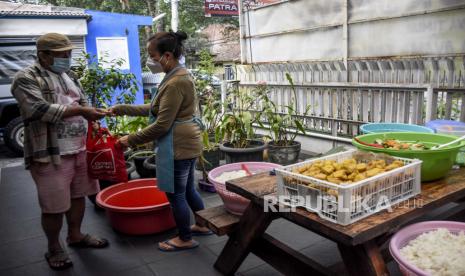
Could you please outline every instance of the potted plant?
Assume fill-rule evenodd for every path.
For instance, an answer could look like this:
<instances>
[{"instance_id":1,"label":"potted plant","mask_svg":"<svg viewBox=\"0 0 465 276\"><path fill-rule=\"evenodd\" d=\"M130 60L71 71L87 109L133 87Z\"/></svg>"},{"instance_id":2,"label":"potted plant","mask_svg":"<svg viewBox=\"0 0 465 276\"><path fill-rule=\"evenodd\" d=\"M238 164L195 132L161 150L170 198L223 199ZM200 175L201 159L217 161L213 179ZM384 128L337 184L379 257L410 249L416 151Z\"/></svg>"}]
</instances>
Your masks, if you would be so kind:
<instances>
[{"instance_id":1,"label":"potted plant","mask_svg":"<svg viewBox=\"0 0 465 276\"><path fill-rule=\"evenodd\" d=\"M234 89L230 91L224 106L230 110L223 116L220 127L221 136L227 141L220 145L220 149L225 153L226 159L226 163L232 163L248 161L263 161L263 152L266 147L264 141L255 140L255 129L253 125L260 124L260 116L262 111L256 103L258 94L256 90L249 91L244 89ZM251 109L255 106L254 110Z\"/></svg>"},{"instance_id":2,"label":"potted plant","mask_svg":"<svg viewBox=\"0 0 465 276\"><path fill-rule=\"evenodd\" d=\"M121 72L118 68L123 64L124 60L120 59L108 62L105 55L97 59L95 55L92 56L84 52L83 58L77 59L78 66L74 70L78 77L91 103L94 107L108 108L116 104L130 104L134 103L136 93L138 89L138 85L137 80L134 74ZM126 129L129 121L127 117L105 117L106 124L111 133L116 136L123 136L129 133ZM128 148L125 153L126 160L132 150ZM109 67L101 65L103 64L110 64Z\"/></svg>"},{"instance_id":3,"label":"potted plant","mask_svg":"<svg viewBox=\"0 0 465 276\"><path fill-rule=\"evenodd\" d=\"M203 150L201 158L199 160L197 169L209 171L215 167L219 166L220 160L220 156L219 143L221 139L221 132L219 127L221 120L222 116L221 111L221 103L217 95L213 89L204 94L204 104L201 109L202 115L202 120L205 126L202 136Z\"/></svg>"},{"instance_id":4,"label":"potted plant","mask_svg":"<svg viewBox=\"0 0 465 276\"><path fill-rule=\"evenodd\" d=\"M213 76L215 68L213 56L208 52L210 51L204 49L200 51L198 69L199 70L193 71L193 76L196 90L199 94L199 108L205 129L202 133L203 151L202 155L196 164L196 168L199 170L209 171L215 167L219 166L220 152L218 147L219 139L219 132L217 129L221 120L221 109L220 94L214 86L213 83Z\"/></svg>"},{"instance_id":5,"label":"potted plant","mask_svg":"<svg viewBox=\"0 0 465 276\"><path fill-rule=\"evenodd\" d=\"M153 166L155 166L155 162L154 143L146 143L148 144L141 145L133 149L127 160L129 161L133 161L137 172L141 178L151 178L156 176L155 170ZM135 133L146 127L148 124L148 117L133 117L135 118L130 118L126 124L126 128L120 131L125 131L128 133ZM143 164L146 163L146 165Z\"/></svg>"},{"instance_id":6,"label":"potted plant","mask_svg":"<svg viewBox=\"0 0 465 276\"><path fill-rule=\"evenodd\" d=\"M78 65L72 69L78 78L92 106L100 108L107 108L117 104L130 104L134 103L136 94L138 90L138 84L135 75L131 73L125 73L118 69L125 62L122 59L112 60L108 62L105 55L97 59L95 55L92 56L84 52L83 57L76 60ZM111 133L116 133L117 122L118 118L106 117L106 124ZM111 185L115 184L108 181L99 181L101 190ZM128 171L130 175L131 168L130 164L125 164L129 169ZM91 197L88 198L92 201Z\"/></svg>"},{"instance_id":7,"label":"potted plant","mask_svg":"<svg viewBox=\"0 0 465 276\"><path fill-rule=\"evenodd\" d=\"M288 105L285 106L286 113L280 112L279 108L274 101L270 100L270 93L265 83L259 83L258 87L258 91L259 98L263 106L262 118L267 124L266 128L269 130L269 136L271 140L268 144L268 155L269 161L277 164L286 165L292 164L297 162L301 149L301 143L295 140L299 133L306 135L303 119L309 112L310 106L307 106L305 111L301 114L298 113L297 95L293 81L290 75L286 72L286 76L291 86L291 93ZM261 127L265 127L261 120L260 122Z\"/></svg>"},{"instance_id":8,"label":"potted plant","mask_svg":"<svg viewBox=\"0 0 465 276\"><path fill-rule=\"evenodd\" d=\"M152 178L156 176L156 171L151 169L153 168L148 166L143 166L146 161L146 160L153 157L153 163L151 162L147 164L155 164L155 155L154 150L149 148L150 147L146 146L142 147L138 147L134 152L129 158L128 161L134 161L134 164L137 172L141 178ZM143 148L146 147L145 149Z\"/></svg>"}]
</instances>

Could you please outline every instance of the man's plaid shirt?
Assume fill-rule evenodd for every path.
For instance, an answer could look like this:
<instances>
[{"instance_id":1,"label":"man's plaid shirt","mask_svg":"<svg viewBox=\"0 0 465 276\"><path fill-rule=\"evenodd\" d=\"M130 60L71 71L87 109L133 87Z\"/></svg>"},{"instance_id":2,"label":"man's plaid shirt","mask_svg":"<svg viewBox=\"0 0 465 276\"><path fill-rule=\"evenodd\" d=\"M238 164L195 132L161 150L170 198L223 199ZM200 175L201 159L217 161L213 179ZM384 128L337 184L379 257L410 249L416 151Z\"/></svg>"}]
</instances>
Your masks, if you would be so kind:
<instances>
[{"instance_id":1,"label":"man's plaid shirt","mask_svg":"<svg viewBox=\"0 0 465 276\"><path fill-rule=\"evenodd\" d=\"M42 67L37 61L36 63L24 69L16 74L10 90L18 103L20 111L24 124L24 155L26 167L28 169L32 162L36 162L45 163L52 162L57 165L61 162L56 128L55 124L61 119L67 107L65 105L57 104L57 95L54 88L55 86L47 70ZM86 107L88 104L86 97L83 92L83 90L76 77L71 73L67 73L80 89L81 98L79 104Z\"/></svg>"}]
</instances>

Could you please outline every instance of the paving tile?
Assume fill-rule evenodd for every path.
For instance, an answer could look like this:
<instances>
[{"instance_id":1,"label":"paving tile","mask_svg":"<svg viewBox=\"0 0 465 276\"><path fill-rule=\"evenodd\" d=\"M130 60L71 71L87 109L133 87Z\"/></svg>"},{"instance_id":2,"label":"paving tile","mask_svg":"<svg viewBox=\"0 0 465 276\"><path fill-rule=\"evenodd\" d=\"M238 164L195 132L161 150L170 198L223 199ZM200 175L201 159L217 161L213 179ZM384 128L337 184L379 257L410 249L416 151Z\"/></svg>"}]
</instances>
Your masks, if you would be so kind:
<instances>
[{"instance_id":1,"label":"paving tile","mask_svg":"<svg viewBox=\"0 0 465 276\"><path fill-rule=\"evenodd\" d=\"M221 198L217 195L218 196L214 196L204 199L205 207L208 208L215 207L223 204L223 202Z\"/></svg>"},{"instance_id":2,"label":"paving tile","mask_svg":"<svg viewBox=\"0 0 465 276\"><path fill-rule=\"evenodd\" d=\"M270 276L274 276L283 275L278 271L274 269L274 268L267 264L263 264L255 268L242 272L240 272L241 275L248 276L265 276L263 275Z\"/></svg>"},{"instance_id":3,"label":"paving tile","mask_svg":"<svg viewBox=\"0 0 465 276\"><path fill-rule=\"evenodd\" d=\"M221 243L223 244L227 242L228 236L226 235L220 237L214 234L213 235L203 236L194 236L193 238L202 244L207 246L216 244Z\"/></svg>"},{"instance_id":4,"label":"paving tile","mask_svg":"<svg viewBox=\"0 0 465 276\"><path fill-rule=\"evenodd\" d=\"M49 268L47 263L44 259L43 261L37 262L10 269L0 270L0 275L17 276L38 276L36 275L45 276L66 276L77 275L75 272L75 268L71 268L63 271L55 271Z\"/></svg>"},{"instance_id":5,"label":"paving tile","mask_svg":"<svg viewBox=\"0 0 465 276\"><path fill-rule=\"evenodd\" d=\"M182 253L175 252L175 257L171 257L149 264L150 268L158 275L183 276L187 275L194 276L210 276L223 275L215 270L213 265L217 257L211 253L202 246L198 248L187 251L181 251ZM164 253L170 255L174 253Z\"/></svg>"},{"instance_id":6,"label":"paving tile","mask_svg":"<svg viewBox=\"0 0 465 276\"><path fill-rule=\"evenodd\" d=\"M296 250L300 250L318 242L324 240L324 238L304 228L290 222L284 219L279 219L272 222L272 223L268 228L266 232L292 248Z\"/></svg>"},{"instance_id":7,"label":"paving tile","mask_svg":"<svg viewBox=\"0 0 465 276\"><path fill-rule=\"evenodd\" d=\"M265 262L255 255L251 253L246 257L246 258L239 268L238 271L240 273L262 265L265 264L263 263ZM224 242L211 245L208 246L208 249L217 257L220 254L226 243L226 241ZM215 259L216 262L216 257Z\"/></svg>"},{"instance_id":8,"label":"paving tile","mask_svg":"<svg viewBox=\"0 0 465 276\"><path fill-rule=\"evenodd\" d=\"M171 230L166 232L155 235L137 236L127 236L126 239L132 246L132 252L140 258L146 263L152 263L166 258L175 256L181 252L166 253L158 250L157 243L163 241L172 237L176 235L176 230Z\"/></svg>"},{"instance_id":9,"label":"paving tile","mask_svg":"<svg viewBox=\"0 0 465 276\"><path fill-rule=\"evenodd\" d=\"M144 265L144 266L139 267L126 270L118 272L117 275L120 276L153 276L157 275L152 271L148 265Z\"/></svg>"},{"instance_id":10,"label":"paving tile","mask_svg":"<svg viewBox=\"0 0 465 276\"><path fill-rule=\"evenodd\" d=\"M307 256L324 266L328 267L336 264L343 261L342 260L341 256L337 247L337 244L327 239L324 239L300 251Z\"/></svg>"},{"instance_id":11,"label":"paving tile","mask_svg":"<svg viewBox=\"0 0 465 276\"><path fill-rule=\"evenodd\" d=\"M0 194L3 196L19 195L24 194L35 193L36 191L35 185L29 172L29 171L25 170L23 165L15 167L5 168L1 169L1 177Z\"/></svg>"},{"instance_id":12,"label":"paving tile","mask_svg":"<svg viewBox=\"0 0 465 276\"><path fill-rule=\"evenodd\" d=\"M128 242L110 237L106 237L110 240L110 247L103 249L68 249L73 252L72 258L75 265L74 269L78 275L109 275L117 272L126 270L144 265L143 261L139 257L132 253L131 246Z\"/></svg>"},{"instance_id":13,"label":"paving tile","mask_svg":"<svg viewBox=\"0 0 465 276\"><path fill-rule=\"evenodd\" d=\"M2 216L1 221L2 227L0 227L0 245L5 243L9 243L22 240L39 237L44 237L44 233L42 229L40 217L30 219L16 220L11 220L7 222Z\"/></svg>"},{"instance_id":14,"label":"paving tile","mask_svg":"<svg viewBox=\"0 0 465 276\"><path fill-rule=\"evenodd\" d=\"M111 227L110 221L107 218L105 211L100 211L95 210L93 206L88 206L87 204L86 208L83 221L83 225L101 224L110 226Z\"/></svg>"},{"instance_id":15,"label":"paving tile","mask_svg":"<svg viewBox=\"0 0 465 276\"><path fill-rule=\"evenodd\" d=\"M46 251L47 246L47 242L45 237L40 237L38 238L32 238L20 241L2 244L0 247L0 256L3 256L0 259L0 270L5 269L22 266L44 260L44 254Z\"/></svg>"},{"instance_id":16,"label":"paving tile","mask_svg":"<svg viewBox=\"0 0 465 276\"><path fill-rule=\"evenodd\" d=\"M37 196L35 192L32 194L17 194L6 196L2 195L2 200L0 212L0 216L4 222L8 222L13 220L22 219L28 219L35 218L39 217L41 213L39 203L38 205Z\"/></svg>"}]
</instances>

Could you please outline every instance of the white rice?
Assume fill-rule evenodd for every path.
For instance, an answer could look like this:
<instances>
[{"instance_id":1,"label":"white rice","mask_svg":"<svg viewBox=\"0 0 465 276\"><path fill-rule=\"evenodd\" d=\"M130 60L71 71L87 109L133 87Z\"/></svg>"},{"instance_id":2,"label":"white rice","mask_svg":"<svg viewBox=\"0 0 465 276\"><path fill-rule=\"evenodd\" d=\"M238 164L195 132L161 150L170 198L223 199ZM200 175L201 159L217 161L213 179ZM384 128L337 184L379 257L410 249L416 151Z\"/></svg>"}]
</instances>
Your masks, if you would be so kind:
<instances>
[{"instance_id":1,"label":"white rice","mask_svg":"<svg viewBox=\"0 0 465 276\"><path fill-rule=\"evenodd\" d=\"M231 171L222 173L219 177L215 178L215 180L221 183L225 183L225 182L230 180L247 176L247 172L244 170L237 170L235 171Z\"/></svg>"},{"instance_id":2,"label":"white rice","mask_svg":"<svg viewBox=\"0 0 465 276\"><path fill-rule=\"evenodd\" d=\"M462 230L458 235L450 233L447 229L439 228L437 230L425 233L412 240L404 247L400 251L403 257L405 257L410 263L418 268L430 273L431 275L452 276L465 275L465 234Z\"/></svg>"}]
</instances>

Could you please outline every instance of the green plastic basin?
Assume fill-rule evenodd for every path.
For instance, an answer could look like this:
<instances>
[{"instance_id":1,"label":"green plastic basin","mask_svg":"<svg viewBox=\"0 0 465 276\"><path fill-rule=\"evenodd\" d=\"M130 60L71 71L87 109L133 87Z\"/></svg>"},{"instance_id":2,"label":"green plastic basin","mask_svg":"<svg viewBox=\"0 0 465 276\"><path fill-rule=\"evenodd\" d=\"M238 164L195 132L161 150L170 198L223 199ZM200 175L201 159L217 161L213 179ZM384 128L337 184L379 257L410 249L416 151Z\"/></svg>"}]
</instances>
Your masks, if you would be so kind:
<instances>
[{"instance_id":1,"label":"green plastic basin","mask_svg":"<svg viewBox=\"0 0 465 276\"><path fill-rule=\"evenodd\" d=\"M382 152L394 156L415 159L419 159L423 161L421 171L421 181L432 181L444 177L453 166L460 148L465 146L465 142L463 141L451 146L438 150L398 150L378 148L363 145L353 140L352 144L360 149L373 152ZM403 142L416 142L418 141L430 148L434 146L447 143L457 139L457 137L448 135L427 133L401 132L391 132L387 133L375 133L358 136L357 138L363 142L368 143L373 143L377 139L396 139Z\"/></svg>"}]
</instances>

